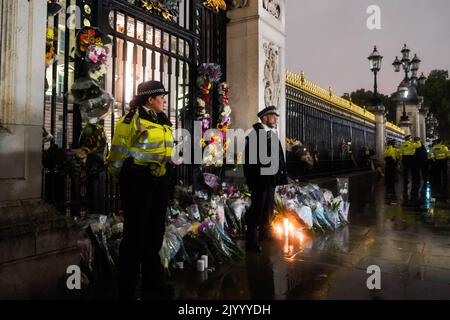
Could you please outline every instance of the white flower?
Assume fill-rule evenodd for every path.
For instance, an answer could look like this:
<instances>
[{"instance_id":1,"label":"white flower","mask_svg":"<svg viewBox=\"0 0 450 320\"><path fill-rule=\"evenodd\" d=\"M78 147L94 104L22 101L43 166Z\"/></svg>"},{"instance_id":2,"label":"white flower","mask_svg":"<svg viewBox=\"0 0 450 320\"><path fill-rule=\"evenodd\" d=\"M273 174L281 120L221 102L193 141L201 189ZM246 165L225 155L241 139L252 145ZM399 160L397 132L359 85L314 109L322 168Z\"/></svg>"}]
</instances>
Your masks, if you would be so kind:
<instances>
[{"instance_id":1,"label":"white flower","mask_svg":"<svg viewBox=\"0 0 450 320\"><path fill-rule=\"evenodd\" d=\"M206 104L206 102L200 98L198 98L197 101L199 107L201 108L205 108Z\"/></svg>"},{"instance_id":2,"label":"white flower","mask_svg":"<svg viewBox=\"0 0 450 320\"><path fill-rule=\"evenodd\" d=\"M114 234L123 233L123 223L118 223L112 226L112 233Z\"/></svg>"},{"instance_id":3,"label":"white flower","mask_svg":"<svg viewBox=\"0 0 450 320\"><path fill-rule=\"evenodd\" d=\"M92 223L90 226L92 231L96 234L98 234L105 230L104 224L103 224L99 222L95 223Z\"/></svg>"},{"instance_id":4,"label":"white flower","mask_svg":"<svg viewBox=\"0 0 450 320\"><path fill-rule=\"evenodd\" d=\"M225 106L223 111L221 115L224 117L228 117L231 113L231 108L228 104L227 106Z\"/></svg>"}]
</instances>

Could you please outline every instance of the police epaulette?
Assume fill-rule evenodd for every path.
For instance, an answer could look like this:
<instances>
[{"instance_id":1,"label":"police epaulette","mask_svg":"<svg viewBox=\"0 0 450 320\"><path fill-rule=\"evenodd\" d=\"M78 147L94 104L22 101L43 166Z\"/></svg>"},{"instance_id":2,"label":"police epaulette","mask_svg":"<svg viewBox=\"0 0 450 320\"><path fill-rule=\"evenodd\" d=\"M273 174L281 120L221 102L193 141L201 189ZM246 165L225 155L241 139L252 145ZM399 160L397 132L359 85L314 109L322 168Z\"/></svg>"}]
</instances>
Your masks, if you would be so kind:
<instances>
[{"instance_id":1,"label":"police epaulette","mask_svg":"<svg viewBox=\"0 0 450 320\"><path fill-rule=\"evenodd\" d=\"M130 110L127 115L126 115L124 120L123 123L128 124L130 124L136 112L136 110Z\"/></svg>"}]
</instances>

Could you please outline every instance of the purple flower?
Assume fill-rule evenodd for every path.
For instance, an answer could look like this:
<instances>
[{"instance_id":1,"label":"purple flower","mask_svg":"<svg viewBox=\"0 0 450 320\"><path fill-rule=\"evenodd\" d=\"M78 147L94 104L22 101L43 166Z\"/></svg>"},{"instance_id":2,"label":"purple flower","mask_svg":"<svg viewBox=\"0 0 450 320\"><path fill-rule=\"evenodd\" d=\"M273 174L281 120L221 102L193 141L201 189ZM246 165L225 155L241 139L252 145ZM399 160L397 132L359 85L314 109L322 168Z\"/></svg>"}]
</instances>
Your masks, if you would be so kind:
<instances>
[{"instance_id":1,"label":"purple flower","mask_svg":"<svg viewBox=\"0 0 450 320\"><path fill-rule=\"evenodd\" d=\"M222 119L222 124L225 125L229 126L231 123L231 119L230 117L226 117Z\"/></svg>"},{"instance_id":2,"label":"purple flower","mask_svg":"<svg viewBox=\"0 0 450 320\"><path fill-rule=\"evenodd\" d=\"M203 118L202 121L202 126L204 130L209 129L210 125L210 118Z\"/></svg>"}]
</instances>

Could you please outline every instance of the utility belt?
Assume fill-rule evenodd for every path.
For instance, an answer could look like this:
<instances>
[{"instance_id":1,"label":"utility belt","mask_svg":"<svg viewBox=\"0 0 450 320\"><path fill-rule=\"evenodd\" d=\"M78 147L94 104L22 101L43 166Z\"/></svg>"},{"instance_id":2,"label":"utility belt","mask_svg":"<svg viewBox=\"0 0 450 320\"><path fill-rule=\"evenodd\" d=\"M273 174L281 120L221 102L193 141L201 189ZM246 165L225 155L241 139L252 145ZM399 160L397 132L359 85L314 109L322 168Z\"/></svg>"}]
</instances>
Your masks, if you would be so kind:
<instances>
[{"instance_id":1,"label":"utility belt","mask_svg":"<svg viewBox=\"0 0 450 320\"><path fill-rule=\"evenodd\" d=\"M139 164L138 164L134 162L134 158L130 157L129 157L125 159L124 163L124 167L136 170L142 170L150 173L160 167L160 164L155 163Z\"/></svg>"}]
</instances>

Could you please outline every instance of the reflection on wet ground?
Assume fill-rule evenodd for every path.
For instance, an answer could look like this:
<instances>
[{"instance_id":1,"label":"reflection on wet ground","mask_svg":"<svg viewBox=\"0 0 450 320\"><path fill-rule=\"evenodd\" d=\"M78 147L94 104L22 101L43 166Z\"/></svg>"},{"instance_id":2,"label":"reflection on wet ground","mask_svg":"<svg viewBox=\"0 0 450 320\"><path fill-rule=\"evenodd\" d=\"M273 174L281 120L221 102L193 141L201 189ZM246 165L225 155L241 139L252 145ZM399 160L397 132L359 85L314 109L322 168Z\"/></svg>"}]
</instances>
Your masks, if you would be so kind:
<instances>
[{"instance_id":1,"label":"reflection on wet ground","mask_svg":"<svg viewBox=\"0 0 450 320\"><path fill-rule=\"evenodd\" d=\"M422 203L414 204L403 199L402 195L398 194L398 203L385 201L383 181L364 181L350 190L351 204L349 216L350 224L340 229L336 232L322 235L318 234L302 239L291 239L287 245L284 239L263 243L263 254L248 254L246 258L231 265L217 267L214 272L177 271L171 276L177 290L177 299L355 299L450 299L450 207L447 201L431 199L431 191L424 188ZM378 265L381 270L381 290L368 290L367 285L368 276L367 267L371 265Z\"/></svg>"}]
</instances>

